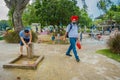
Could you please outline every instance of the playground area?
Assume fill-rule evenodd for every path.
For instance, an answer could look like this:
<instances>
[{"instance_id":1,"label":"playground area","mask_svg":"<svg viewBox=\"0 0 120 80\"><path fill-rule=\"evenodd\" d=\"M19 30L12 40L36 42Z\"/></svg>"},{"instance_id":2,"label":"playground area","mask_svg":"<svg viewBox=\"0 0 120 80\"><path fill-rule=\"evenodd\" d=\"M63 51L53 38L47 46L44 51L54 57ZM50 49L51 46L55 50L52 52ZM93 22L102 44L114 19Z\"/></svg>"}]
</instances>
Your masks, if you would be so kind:
<instances>
[{"instance_id":1,"label":"playground area","mask_svg":"<svg viewBox=\"0 0 120 80\"><path fill-rule=\"evenodd\" d=\"M0 80L120 80L120 0L0 0L1 5L0 6Z\"/></svg>"},{"instance_id":2,"label":"playground area","mask_svg":"<svg viewBox=\"0 0 120 80\"><path fill-rule=\"evenodd\" d=\"M89 38L84 38L81 44L82 46L81 50L77 49L81 61L79 63L75 60L74 56L70 57L66 56L65 54L69 44L65 45L57 44L35 43L34 44L34 54L39 55L44 55L44 59L38 66L36 70L19 69L13 68L11 69L3 68L3 65L18 56L19 56L19 44L11 44L7 43L3 40L0 41L0 80L17 80L17 76L21 78L21 80L120 80L120 63L104 56L96 53L97 50L103 49L107 48L106 43L107 38L108 40L108 36L103 36L103 40L101 40L101 41ZM24 49L24 54L26 54L26 49ZM70 53L73 55L73 52Z\"/></svg>"}]
</instances>

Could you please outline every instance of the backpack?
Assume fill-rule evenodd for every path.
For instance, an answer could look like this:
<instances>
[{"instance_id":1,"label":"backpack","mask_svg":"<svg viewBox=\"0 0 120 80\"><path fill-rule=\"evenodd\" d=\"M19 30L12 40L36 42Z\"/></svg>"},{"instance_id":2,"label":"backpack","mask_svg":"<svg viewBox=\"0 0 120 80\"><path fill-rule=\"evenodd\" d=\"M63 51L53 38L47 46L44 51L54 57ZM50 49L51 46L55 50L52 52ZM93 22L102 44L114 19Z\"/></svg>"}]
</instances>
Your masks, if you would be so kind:
<instances>
[{"instance_id":1,"label":"backpack","mask_svg":"<svg viewBox=\"0 0 120 80\"><path fill-rule=\"evenodd\" d=\"M68 34L72 28L72 24L70 22L70 28L66 35L66 38L69 38Z\"/></svg>"}]
</instances>

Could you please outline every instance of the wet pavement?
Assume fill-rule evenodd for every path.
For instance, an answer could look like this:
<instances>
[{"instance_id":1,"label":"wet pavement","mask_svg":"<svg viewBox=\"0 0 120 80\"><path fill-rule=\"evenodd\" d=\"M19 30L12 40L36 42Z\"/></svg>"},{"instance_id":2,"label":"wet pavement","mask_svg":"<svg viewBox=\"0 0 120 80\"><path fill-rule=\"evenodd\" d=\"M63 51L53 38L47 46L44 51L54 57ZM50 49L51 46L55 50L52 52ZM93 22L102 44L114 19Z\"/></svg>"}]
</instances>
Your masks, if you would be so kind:
<instances>
[{"instance_id":1,"label":"wet pavement","mask_svg":"<svg viewBox=\"0 0 120 80\"><path fill-rule=\"evenodd\" d=\"M45 44L39 43L41 44L34 43L34 54L37 55L44 55L45 57L43 61L39 64L36 70L15 69L7 69L2 67L4 63L5 64L7 63L11 60L12 60L19 55L19 44L9 44L3 41L0 41L0 80L17 80L17 76L21 78L21 80L120 80L120 63L100 54L95 54L96 50L107 48L106 46L106 42L103 40L99 41L92 39L83 39L82 43L82 48L83 49L79 50L77 48L78 54L81 60L80 62L76 62L72 51L71 50L72 57L65 56L65 53L69 45L62 45L56 44L58 45L49 44ZM24 47L24 54L26 54L26 51Z\"/></svg>"}]
</instances>

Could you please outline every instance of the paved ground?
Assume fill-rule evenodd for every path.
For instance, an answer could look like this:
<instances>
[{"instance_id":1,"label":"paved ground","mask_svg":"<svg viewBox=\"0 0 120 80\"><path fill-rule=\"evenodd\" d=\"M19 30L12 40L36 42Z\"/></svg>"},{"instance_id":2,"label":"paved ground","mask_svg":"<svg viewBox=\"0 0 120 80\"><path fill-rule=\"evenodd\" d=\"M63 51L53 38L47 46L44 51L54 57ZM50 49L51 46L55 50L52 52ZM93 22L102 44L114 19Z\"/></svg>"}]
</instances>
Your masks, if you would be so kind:
<instances>
[{"instance_id":1,"label":"paved ground","mask_svg":"<svg viewBox=\"0 0 120 80\"><path fill-rule=\"evenodd\" d=\"M35 43L34 46L34 53L38 55L42 55L41 54L45 56L45 59L39 65L37 69L38 70L33 70L15 69L6 69L2 68L2 65L9 62L9 60L11 60L18 56L19 51L19 45L17 44L10 44L3 42L5 41L0 41L0 80L17 80L16 77L21 77L21 80L120 80L120 63L106 57L102 55L94 53L96 52L94 51L101 49L106 48L105 43L104 41L98 41L91 39L84 39L82 43L82 48L81 50L77 50L81 60L81 62L76 62L74 56L70 57L65 56L65 53L69 45L57 45L39 44ZM73 55L72 51L71 54Z\"/></svg>"}]
</instances>

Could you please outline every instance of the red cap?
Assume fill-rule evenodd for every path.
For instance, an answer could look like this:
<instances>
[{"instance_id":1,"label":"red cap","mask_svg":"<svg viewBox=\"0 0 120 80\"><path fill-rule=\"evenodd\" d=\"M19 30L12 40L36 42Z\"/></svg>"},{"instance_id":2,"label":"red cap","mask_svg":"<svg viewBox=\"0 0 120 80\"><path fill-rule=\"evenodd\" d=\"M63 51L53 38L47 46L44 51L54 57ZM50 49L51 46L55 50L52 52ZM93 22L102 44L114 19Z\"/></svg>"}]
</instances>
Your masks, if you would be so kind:
<instances>
[{"instance_id":1,"label":"red cap","mask_svg":"<svg viewBox=\"0 0 120 80\"><path fill-rule=\"evenodd\" d=\"M78 20L78 16L74 15L75 16L71 16L71 21L75 20L76 22Z\"/></svg>"}]
</instances>

